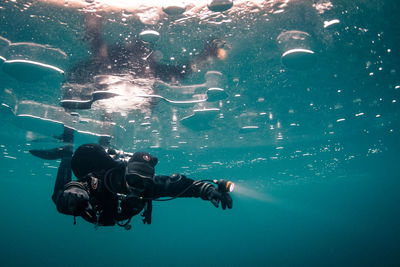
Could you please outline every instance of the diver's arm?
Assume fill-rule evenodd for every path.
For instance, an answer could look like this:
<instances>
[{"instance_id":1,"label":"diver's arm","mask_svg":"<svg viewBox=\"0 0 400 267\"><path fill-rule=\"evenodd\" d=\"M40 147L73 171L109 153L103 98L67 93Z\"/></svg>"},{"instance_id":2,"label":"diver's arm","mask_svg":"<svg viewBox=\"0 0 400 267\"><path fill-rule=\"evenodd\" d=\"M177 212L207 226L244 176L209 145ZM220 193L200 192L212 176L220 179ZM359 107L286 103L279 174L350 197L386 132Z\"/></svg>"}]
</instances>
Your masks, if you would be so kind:
<instances>
[{"instance_id":1,"label":"diver's arm","mask_svg":"<svg viewBox=\"0 0 400 267\"><path fill-rule=\"evenodd\" d=\"M177 174L173 174L170 176L165 176L163 175L154 177L154 184L155 184L153 193L155 198L166 197L200 197L204 200L210 200L217 208L219 205L220 201L224 210L227 206L230 210L232 207L232 199L228 192L219 192L217 188L213 184L209 183L199 180L196 181L186 177L185 175Z\"/></svg>"},{"instance_id":2,"label":"diver's arm","mask_svg":"<svg viewBox=\"0 0 400 267\"><path fill-rule=\"evenodd\" d=\"M88 191L82 183L75 181L67 183L62 191L60 189L59 193L54 201L56 205L58 211L63 214L78 216L78 215L82 215L84 211L91 210L91 206L89 202L89 196Z\"/></svg>"},{"instance_id":3,"label":"diver's arm","mask_svg":"<svg viewBox=\"0 0 400 267\"><path fill-rule=\"evenodd\" d=\"M71 215L79 215L83 209L88 208L89 202L89 196L83 185L79 182L75 182L71 181L72 175L71 168L72 150L72 146L67 145L62 148L62 157L60 165L58 169L57 176L52 197L53 202L56 204L57 210L61 213Z\"/></svg>"},{"instance_id":4,"label":"diver's arm","mask_svg":"<svg viewBox=\"0 0 400 267\"><path fill-rule=\"evenodd\" d=\"M205 183L201 182L197 182L183 175L179 174L172 174L171 176L167 176L163 175L155 176L154 181L155 184L154 189L154 195L156 198L163 197L201 197L201 185Z\"/></svg>"},{"instance_id":5,"label":"diver's arm","mask_svg":"<svg viewBox=\"0 0 400 267\"><path fill-rule=\"evenodd\" d=\"M57 177L52 198L59 212L68 215L80 215L84 216L84 212L91 209L89 202L89 193L84 183L77 181L71 181L71 168L77 178L81 179L89 173L111 168L118 165L118 162L112 159L100 145L96 144L87 144L80 146L75 152L72 156L72 146L64 146L63 151L62 160L58 170Z\"/></svg>"}]
</instances>

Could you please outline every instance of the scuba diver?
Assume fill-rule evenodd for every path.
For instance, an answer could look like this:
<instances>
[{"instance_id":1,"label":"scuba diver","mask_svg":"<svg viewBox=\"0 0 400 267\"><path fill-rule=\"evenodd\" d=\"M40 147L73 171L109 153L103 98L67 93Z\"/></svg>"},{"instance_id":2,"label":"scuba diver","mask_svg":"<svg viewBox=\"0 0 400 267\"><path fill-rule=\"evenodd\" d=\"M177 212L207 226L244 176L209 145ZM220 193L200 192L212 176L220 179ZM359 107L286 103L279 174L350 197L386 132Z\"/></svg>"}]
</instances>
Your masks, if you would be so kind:
<instances>
[{"instance_id":1,"label":"scuba diver","mask_svg":"<svg viewBox=\"0 0 400 267\"><path fill-rule=\"evenodd\" d=\"M229 193L233 190L234 183L228 181L220 180L192 180L181 174L163 175L155 175L155 168L158 158L144 152L126 153L113 149L105 149L99 144L83 144L73 153L72 145L68 144L63 147L50 150L30 150L33 155L46 159L53 159L62 158L58 171L52 198L59 212L63 214L74 216L74 224L76 224L75 216L79 216L96 226L112 226L116 224L131 230L130 222L132 217L142 212L143 224L151 224L152 201L163 201L170 200L180 197L199 197L205 200L209 200L216 208L221 203L222 209L232 208L232 199ZM72 171L78 180L72 181ZM216 187L209 182L216 183Z\"/></svg>"},{"instance_id":2,"label":"scuba diver","mask_svg":"<svg viewBox=\"0 0 400 267\"><path fill-rule=\"evenodd\" d=\"M179 197L196 197L208 200L218 208L220 204L223 210L232 208L232 199L229 193L233 188L233 182L221 180L193 180L181 174L163 175L155 175L155 167L158 161L156 157L144 152L126 153L113 149L104 149L108 144L83 144L73 153L73 129L64 126L64 134L61 139L68 145L50 150L29 150L33 155L45 159L61 159L53 192L52 199L60 213L74 216L74 225L76 216L81 216L85 220L98 226L111 226L118 225L131 230L130 222L133 216L141 214L144 224L151 224L152 202L171 200ZM83 109L91 108L91 104L95 99L93 92L99 88L91 86L98 75L110 75L160 79L168 81L182 78L190 72L191 68L185 69L187 62L175 66L156 61L151 49L140 40L110 46L102 39L102 17L91 13L86 16L85 38L92 57L76 64L67 74L67 82L63 88L63 100L60 104L68 110ZM196 57L195 64L206 62L215 57L219 48L219 41L207 41L204 51ZM111 93L107 93L109 83L103 83L100 99L115 96ZM77 94L84 101L73 100ZM72 172L78 180L72 181ZM89 102L85 98L92 98Z\"/></svg>"}]
</instances>

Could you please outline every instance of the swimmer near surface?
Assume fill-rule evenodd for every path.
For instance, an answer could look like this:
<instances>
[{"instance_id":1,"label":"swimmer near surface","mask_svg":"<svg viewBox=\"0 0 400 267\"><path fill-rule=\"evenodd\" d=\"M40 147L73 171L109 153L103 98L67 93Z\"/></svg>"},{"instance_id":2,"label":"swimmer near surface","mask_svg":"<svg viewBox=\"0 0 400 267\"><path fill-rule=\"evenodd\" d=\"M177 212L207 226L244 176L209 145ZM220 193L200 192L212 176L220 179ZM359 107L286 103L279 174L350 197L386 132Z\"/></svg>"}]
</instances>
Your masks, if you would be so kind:
<instances>
[{"instance_id":1,"label":"swimmer near surface","mask_svg":"<svg viewBox=\"0 0 400 267\"><path fill-rule=\"evenodd\" d=\"M58 170L52 198L59 212L66 215L73 215L75 224L75 217L79 216L96 227L120 225L127 230L131 229L130 221L133 217L141 212L144 224L152 224L152 207L153 201L166 201L181 198L195 197L210 201L217 208L221 205L222 210L233 208L233 201L230 195L235 185L230 181L222 180L193 180L182 174L175 173L171 175L155 175L155 167L158 162L158 158L145 152L126 153L112 149L105 149L97 144L83 144L73 153L72 144L49 150L30 150L31 154L43 159L62 159ZM72 143L74 139L74 132L65 128L65 138ZM72 181L72 172L77 179Z\"/></svg>"}]
</instances>

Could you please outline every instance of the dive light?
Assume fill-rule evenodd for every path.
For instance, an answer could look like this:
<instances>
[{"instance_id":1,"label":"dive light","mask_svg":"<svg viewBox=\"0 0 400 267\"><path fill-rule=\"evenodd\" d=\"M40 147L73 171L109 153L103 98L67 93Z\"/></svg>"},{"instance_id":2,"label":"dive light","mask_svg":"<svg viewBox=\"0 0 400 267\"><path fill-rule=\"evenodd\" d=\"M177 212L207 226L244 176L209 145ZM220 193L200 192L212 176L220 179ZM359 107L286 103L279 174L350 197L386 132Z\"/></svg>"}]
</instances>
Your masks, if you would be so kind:
<instances>
[{"instance_id":1,"label":"dive light","mask_svg":"<svg viewBox=\"0 0 400 267\"><path fill-rule=\"evenodd\" d=\"M235 184L233 182L229 181L227 181L222 179L220 180L213 180L214 183L217 184L218 188L218 192L219 191L223 193L228 193L233 191L234 189Z\"/></svg>"}]
</instances>

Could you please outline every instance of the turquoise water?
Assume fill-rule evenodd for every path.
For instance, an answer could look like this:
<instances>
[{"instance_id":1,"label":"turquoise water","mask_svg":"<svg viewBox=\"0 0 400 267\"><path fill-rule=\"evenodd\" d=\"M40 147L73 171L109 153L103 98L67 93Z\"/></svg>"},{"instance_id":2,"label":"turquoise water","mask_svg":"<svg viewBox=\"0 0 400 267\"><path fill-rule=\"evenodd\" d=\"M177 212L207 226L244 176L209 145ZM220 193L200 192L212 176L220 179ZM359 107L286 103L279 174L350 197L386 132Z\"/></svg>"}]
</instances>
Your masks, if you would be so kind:
<instances>
[{"instance_id":1,"label":"turquoise water","mask_svg":"<svg viewBox=\"0 0 400 267\"><path fill-rule=\"evenodd\" d=\"M203 4L187 3L185 13L170 16L160 7L103 7L100 1L48 3L24 1L3 1L0 5L0 52L1 59L0 84L1 119L0 130L0 200L2 211L0 223L0 266L349 266L400 266L399 246L400 236L399 152L399 110L400 92L398 3L394 1L235 1L233 7L222 13L213 13ZM183 173L194 179L229 179L236 183L233 210L214 209L211 203L197 199L179 199L168 202L154 203L152 225L143 225L139 218L134 218L132 230L128 231L120 227L101 227L97 230L79 217L75 226L72 217L59 214L50 200L59 162L34 158L27 150L60 146L63 124L76 129L74 147L87 142L97 142L100 135L111 141L109 145L128 151L147 151L159 157L158 174ZM112 47L134 42L145 29L159 32L159 39L145 46L142 53L128 60L127 66L119 62L108 71L95 72L92 64L83 70L83 77L78 82L72 76L78 64L95 56L85 35L89 14L96 14L102 21L97 26L112 59ZM60 100L88 100L92 92L101 89L119 93L117 97L94 102L89 110L63 110ZM168 73L158 76L130 63L147 56L161 66L187 66L187 74ZM186 101L206 98L208 87L220 87L228 96L222 100L194 103L171 103L154 96L158 95L171 100ZM50 69L11 64L13 60L27 60L52 66L64 71L64 76ZM220 41L218 53L202 57L206 42L214 38ZM310 51L294 59L291 66L282 55L291 49L302 49ZM207 84L207 71L214 71L214 78ZM281 34L288 32L291 37L285 40ZM87 79L92 73L100 77ZM197 85L195 93L189 88Z\"/></svg>"}]
</instances>

